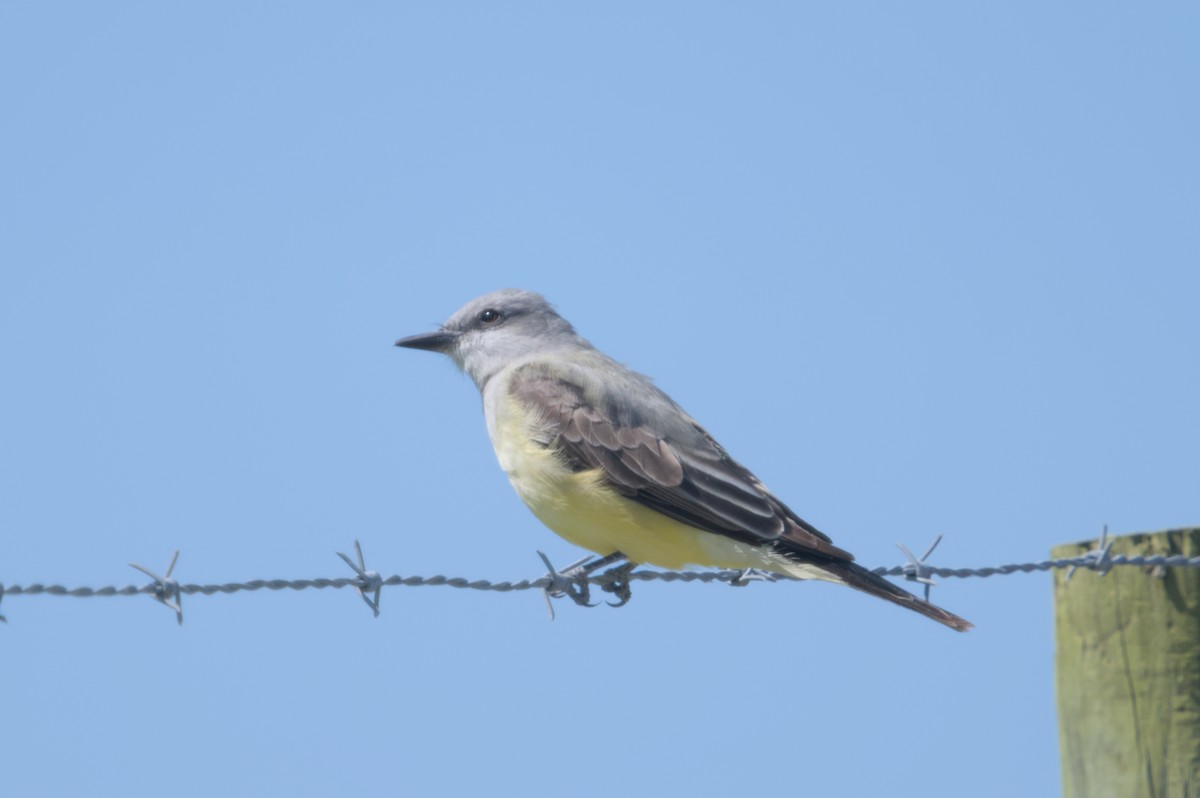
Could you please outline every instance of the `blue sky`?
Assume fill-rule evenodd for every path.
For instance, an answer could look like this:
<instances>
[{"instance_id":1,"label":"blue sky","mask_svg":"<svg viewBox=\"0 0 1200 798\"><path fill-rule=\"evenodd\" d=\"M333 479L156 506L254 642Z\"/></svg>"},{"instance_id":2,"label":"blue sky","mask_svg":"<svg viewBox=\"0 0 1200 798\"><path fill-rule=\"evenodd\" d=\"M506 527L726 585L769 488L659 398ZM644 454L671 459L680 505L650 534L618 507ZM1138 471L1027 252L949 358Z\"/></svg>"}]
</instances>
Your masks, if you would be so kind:
<instances>
[{"instance_id":1,"label":"blue sky","mask_svg":"<svg viewBox=\"0 0 1200 798\"><path fill-rule=\"evenodd\" d=\"M370 566L382 572L517 580L542 574L535 549L564 564L579 553L541 527L512 493L490 452L474 388L444 360L391 347L397 337L429 329L472 296L506 285L541 290L591 341L659 383L793 507L868 565L890 565L944 533L936 563L966 567L1042 559L1054 545L1094 536L1199 524L1196 306L1200 290L1199 13L1194 4L473 4L217 3L7 3L0 10L0 305L0 583L140 584L129 561L161 569L181 549L176 576L186 583L349 574L334 554L361 538ZM182 795L349 791L719 795L737 791L910 796L1053 795L1059 790L1050 579L1044 574L941 583L934 598L979 626L966 636L830 585L641 585L624 609L560 607L553 624L536 593L493 595L439 588L387 589L378 620L349 591L192 597L183 627L149 598L6 598L0 784L6 794L113 796L151 787Z\"/></svg>"}]
</instances>

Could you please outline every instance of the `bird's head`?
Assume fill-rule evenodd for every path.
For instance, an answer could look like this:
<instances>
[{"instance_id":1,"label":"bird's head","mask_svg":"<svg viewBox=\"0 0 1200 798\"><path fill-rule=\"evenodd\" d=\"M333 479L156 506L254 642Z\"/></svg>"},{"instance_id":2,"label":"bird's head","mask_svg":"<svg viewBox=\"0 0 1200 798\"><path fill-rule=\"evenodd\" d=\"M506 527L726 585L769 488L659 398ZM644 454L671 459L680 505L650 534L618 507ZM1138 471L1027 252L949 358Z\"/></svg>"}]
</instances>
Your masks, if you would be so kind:
<instances>
[{"instance_id":1,"label":"bird's head","mask_svg":"<svg viewBox=\"0 0 1200 798\"><path fill-rule=\"evenodd\" d=\"M579 338L570 324L539 294L519 289L501 289L473 299L457 311L436 331L407 337L396 341L396 346L438 352L447 355L482 388L493 375L514 361L542 352L586 343Z\"/></svg>"}]
</instances>

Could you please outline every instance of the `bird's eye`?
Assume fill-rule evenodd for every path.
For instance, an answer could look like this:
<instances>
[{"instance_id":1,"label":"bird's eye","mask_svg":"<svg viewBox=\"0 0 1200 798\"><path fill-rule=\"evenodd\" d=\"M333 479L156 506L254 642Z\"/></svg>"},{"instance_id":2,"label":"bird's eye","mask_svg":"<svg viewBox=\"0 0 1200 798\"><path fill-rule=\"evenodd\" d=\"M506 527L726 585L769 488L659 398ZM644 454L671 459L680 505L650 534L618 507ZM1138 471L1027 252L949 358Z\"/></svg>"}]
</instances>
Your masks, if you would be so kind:
<instances>
[{"instance_id":1,"label":"bird's eye","mask_svg":"<svg viewBox=\"0 0 1200 798\"><path fill-rule=\"evenodd\" d=\"M478 317L480 322L484 324L493 324L500 320L501 316L500 312L494 309L489 308L481 312Z\"/></svg>"}]
</instances>

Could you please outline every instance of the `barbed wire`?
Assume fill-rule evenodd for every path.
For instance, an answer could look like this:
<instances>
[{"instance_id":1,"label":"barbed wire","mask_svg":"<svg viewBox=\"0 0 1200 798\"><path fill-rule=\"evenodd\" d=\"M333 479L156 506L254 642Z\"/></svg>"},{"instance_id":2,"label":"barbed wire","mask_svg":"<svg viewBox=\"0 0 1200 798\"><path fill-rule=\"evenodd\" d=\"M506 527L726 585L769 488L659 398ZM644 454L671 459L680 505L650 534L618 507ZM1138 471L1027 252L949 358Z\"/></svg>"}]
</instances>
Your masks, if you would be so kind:
<instances>
[{"instance_id":1,"label":"barbed wire","mask_svg":"<svg viewBox=\"0 0 1200 798\"><path fill-rule=\"evenodd\" d=\"M596 567L620 561L621 557L585 558L557 570L543 552L537 552L548 570L542 577L512 581L496 581L443 576L382 576L376 571L367 569L360 544L355 540L356 561L340 551L336 553L356 573L353 577L299 579L264 579L216 584L181 583L171 577L180 554L176 551L162 576L140 564L129 564L154 580L148 584L91 588L34 583L27 585L0 585L0 600L9 596L52 595L78 597L149 595L175 612L178 623L183 623L182 599L184 595L290 590L354 588L377 617L382 588L438 586L496 592L542 590L551 616L555 617L552 599L566 597L581 605L591 606L589 586L597 586L619 598L612 606L621 606L629 600L631 582L678 582L723 583L739 587L755 582L796 581L789 577L750 569L744 570L687 571L633 570L628 564L595 574ZM1118 566L1152 567L1159 577L1170 567L1200 568L1200 558L1180 555L1114 555L1106 528L1096 548L1076 557L975 568L950 568L930 565L927 561L943 537L939 535L921 557L916 557L902 544L898 544L908 561L900 565L870 569L879 576L900 576L923 585L926 601L935 578L968 578L1038 572L1068 568L1068 580L1077 568L1085 568L1103 575Z\"/></svg>"}]
</instances>

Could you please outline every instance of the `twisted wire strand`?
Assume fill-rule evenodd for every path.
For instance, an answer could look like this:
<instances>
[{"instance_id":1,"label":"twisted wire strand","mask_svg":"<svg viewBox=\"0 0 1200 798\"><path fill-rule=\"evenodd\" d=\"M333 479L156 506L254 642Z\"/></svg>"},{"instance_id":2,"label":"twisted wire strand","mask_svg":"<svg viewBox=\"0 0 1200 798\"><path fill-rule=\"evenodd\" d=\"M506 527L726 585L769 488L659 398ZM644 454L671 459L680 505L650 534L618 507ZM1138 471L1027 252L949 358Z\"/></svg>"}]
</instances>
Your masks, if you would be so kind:
<instances>
[{"instance_id":1,"label":"twisted wire strand","mask_svg":"<svg viewBox=\"0 0 1200 798\"><path fill-rule=\"evenodd\" d=\"M65 586L36 583L25 585L0 585L0 596L47 595L87 598L101 596L162 595L165 584L171 584L182 595L232 593L247 591L364 588L361 577L255 580L217 584L174 583L168 580L141 585L69 588ZM1106 557L1090 554L1078 557L1051 559L1034 562L975 568L949 568L919 564L920 576L965 578L1038 572L1075 567L1098 569L1104 566L1183 567L1200 568L1200 557L1152 555L1111 555ZM393 575L381 581L382 586L440 586L494 592L545 590L553 586L554 580L548 576L517 581L495 581L438 575L426 577ZM726 583L736 582L745 576L740 571L668 571L636 570L619 578L635 581ZM918 565L908 564L872 569L879 576L918 576ZM616 577L599 573L585 578L592 585L610 584Z\"/></svg>"}]
</instances>

